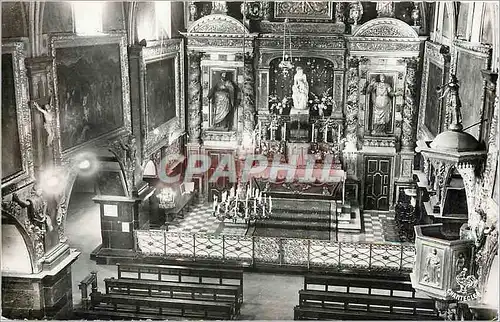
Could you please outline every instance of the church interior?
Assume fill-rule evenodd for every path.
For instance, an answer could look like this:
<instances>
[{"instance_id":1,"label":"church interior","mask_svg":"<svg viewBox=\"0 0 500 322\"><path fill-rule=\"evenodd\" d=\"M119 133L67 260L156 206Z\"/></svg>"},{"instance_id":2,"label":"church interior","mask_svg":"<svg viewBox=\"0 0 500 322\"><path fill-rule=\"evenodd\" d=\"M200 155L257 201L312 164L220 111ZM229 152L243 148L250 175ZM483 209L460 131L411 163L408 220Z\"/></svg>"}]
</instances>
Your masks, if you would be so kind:
<instances>
[{"instance_id":1,"label":"church interior","mask_svg":"<svg viewBox=\"0 0 500 322\"><path fill-rule=\"evenodd\" d=\"M484 1L413 1L271 1L172 1L88 2L2 1L2 319L166 320L170 319L267 320L498 320L498 133L499 3Z\"/></svg>"}]
</instances>

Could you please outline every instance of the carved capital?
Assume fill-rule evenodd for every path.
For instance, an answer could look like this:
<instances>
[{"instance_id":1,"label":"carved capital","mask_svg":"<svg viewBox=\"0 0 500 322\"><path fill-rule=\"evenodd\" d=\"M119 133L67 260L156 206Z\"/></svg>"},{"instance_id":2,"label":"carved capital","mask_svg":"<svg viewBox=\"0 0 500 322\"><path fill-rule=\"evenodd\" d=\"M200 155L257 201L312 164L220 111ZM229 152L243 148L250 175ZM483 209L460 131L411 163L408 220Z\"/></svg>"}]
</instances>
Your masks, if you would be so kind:
<instances>
[{"instance_id":1,"label":"carved capital","mask_svg":"<svg viewBox=\"0 0 500 322\"><path fill-rule=\"evenodd\" d=\"M360 59L357 57L350 57L348 60L348 67L351 68L358 68L360 63Z\"/></svg>"}]
</instances>

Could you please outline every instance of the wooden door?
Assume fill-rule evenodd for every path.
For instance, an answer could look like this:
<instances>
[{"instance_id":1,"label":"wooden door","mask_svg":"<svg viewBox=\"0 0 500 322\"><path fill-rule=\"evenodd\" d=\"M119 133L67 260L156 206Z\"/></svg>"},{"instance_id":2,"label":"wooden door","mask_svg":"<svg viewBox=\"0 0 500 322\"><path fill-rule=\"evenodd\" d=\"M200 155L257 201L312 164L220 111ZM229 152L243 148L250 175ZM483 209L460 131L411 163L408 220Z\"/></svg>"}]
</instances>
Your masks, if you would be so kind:
<instances>
[{"instance_id":1,"label":"wooden door","mask_svg":"<svg viewBox=\"0 0 500 322\"><path fill-rule=\"evenodd\" d=\"M364 210L374 210L389 211L389 202L391 175L391 158L371 157L366 157L365 162L365 197Z\"/></svg>"},{"instance_id":2,"label":"wooden door","mask_svg":"<svg viewBox=\"0 0 500 322\"><path fill-rule=\"evenodd\" d=\"M207 152L211 162L211 164L209 169L207 178L208 182L208 201L213 201L213 196L216 195L218 196L218 200L222 200L221 199L222 192L228 190L232 187L234 183L230 182L230 177L219 177L214 183L210 179L216 170L223 157L227 159L229 155L234 161L234 156L233 151L229 150L211 150Z\"/></svg>"}]
</instances>

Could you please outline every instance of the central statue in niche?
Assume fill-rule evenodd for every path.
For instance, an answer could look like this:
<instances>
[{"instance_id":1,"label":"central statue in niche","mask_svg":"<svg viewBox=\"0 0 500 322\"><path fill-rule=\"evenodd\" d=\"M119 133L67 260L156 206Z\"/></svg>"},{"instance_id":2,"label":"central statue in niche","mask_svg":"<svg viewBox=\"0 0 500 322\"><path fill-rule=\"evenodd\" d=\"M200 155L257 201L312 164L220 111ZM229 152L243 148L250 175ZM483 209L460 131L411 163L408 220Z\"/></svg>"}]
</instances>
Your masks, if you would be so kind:
<instances>
[{"instance_id":1,"label":"central statue in niche","mask_svg":"<svg viewBox=\"0 0 500 322\"><path fill-rule=\"evenodd\" d=\"M309 112L307 104L309 95L309 85L307 80L307 76L304 73L302 67L297 67L296 72L294 76L294 83L292 87L292 93L293 107L291 110L290 114L308 114Z\"/></svg>"},{"instance_id":2,"label":"central statue in niche","mask_svg":"<svg viewBox=\"0 0 500 322\"><path fill-rule=\"evenodd\" d=\"M217 129L232 130L233 124L233 115L235 99L235 86L228 76L226 72L221 72L219 81L217 81L208 94L208 99L212 101L213 124L213 128Z\"/></svg>"}]
</instances>

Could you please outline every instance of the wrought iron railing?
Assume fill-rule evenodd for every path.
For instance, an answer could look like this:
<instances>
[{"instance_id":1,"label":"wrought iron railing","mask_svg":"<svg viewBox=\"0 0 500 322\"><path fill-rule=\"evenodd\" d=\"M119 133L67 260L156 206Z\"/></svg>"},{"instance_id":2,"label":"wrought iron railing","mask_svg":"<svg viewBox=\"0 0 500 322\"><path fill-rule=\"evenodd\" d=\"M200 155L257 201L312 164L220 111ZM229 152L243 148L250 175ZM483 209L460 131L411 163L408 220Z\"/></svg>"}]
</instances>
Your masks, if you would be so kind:
<instances>
[{"instance_id":1,"label":"wrought iron railing","mask_svg":"<svg viewBox=\"0 0 500 322\"><path fill-rule=\"evenodd\" d=\"M338 242L321 240L290 238L266 237L255 236L251 237L244 236L193 234L170 232L163 230L139 230L135 232L136 238L136 251L145 256L182 257L197 259L209 259L225 261L235 260L246 263L255 267L270 265L284 267L320 268L331 269L357 269L371 271L388 271L411 272L415 253L414 245L394 244Z\"/></svg>"}]
</instances>

